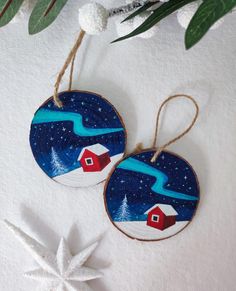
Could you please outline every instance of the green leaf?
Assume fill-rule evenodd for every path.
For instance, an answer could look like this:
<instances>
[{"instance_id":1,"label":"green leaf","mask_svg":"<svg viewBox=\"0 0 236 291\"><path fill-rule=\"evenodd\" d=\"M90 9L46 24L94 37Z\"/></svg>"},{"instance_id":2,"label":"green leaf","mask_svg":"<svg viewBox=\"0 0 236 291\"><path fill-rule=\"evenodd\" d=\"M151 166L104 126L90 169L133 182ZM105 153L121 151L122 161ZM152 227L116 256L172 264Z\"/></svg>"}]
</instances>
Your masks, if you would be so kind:
<instances>
[{"instance_id":1,"label":"green leaf","mask_svg":"<svg viewBox=\"0 0 236 291\"><path fill-rule=\"evenodd\" d=\"M0 27L4 26L5 25L11 21L19 10L24 0L0 0Z\"/></svg>"},{"instance_id":2,"label":"green leaf","mask_svg":"<svg viewBox=\"0 0 236 291\"><path fill-rule=\"evenodd\" d=\"M213 24L222 17L233 9L236 5L236 0L204 0L191 20L185 34L185 45L187 49L191 48L194 45L202 38Z\"/></svg>"},{"instance_id":3,"label":"green leaf","mask_svg":"<svg viewBox=\"0 0 236 291\"><path fill-rule=\"evenodd\" d=\"M145 11L154 5L155 5L159 2L149 2L145 4L140 8L136 10L136 11L131 14L126 18L122 21L122 23L133 18L138 15Z\"/></svg>"},{"instance_id":4,"label":"green leaf","mask_svg":"<svg viewBox=\"0 0 236 291\"><path fill-rule=\"evenodd\" d=\"M36 5L33 10L29 20L29 33L31 34L35 34L43 30L51 24L56 18L68 0L38 0L37 4Z\"/></svg>"},{"instance_id":5,"label":"green leaf","mask_svg":"<svg viewBox=\"0 0 236 291\"><path fill-rule=\"evenodd\" d=\"M127 35L117 39L112 43L119 41L132 37L133 37L146 31L163 19L174 12L187 4L192 2L196 0L171 0L163 4L155 10L154 11L141 25L132 32Z\"/></svg>"}]
</instances>

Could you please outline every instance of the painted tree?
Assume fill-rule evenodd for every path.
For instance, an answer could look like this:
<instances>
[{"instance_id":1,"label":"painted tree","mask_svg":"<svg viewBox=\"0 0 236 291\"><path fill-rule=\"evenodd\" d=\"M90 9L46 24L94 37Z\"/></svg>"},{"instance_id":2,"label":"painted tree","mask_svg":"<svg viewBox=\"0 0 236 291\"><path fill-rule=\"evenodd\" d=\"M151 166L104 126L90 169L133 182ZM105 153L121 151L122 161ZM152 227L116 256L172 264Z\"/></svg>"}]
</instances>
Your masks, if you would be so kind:
<instances>
[{"instance_id":1,"label":"painted tree","mask_svg":"<svg viewBox=\"0 0 236 291\"><path fill-rule=\"evenodd\" d=\"M127 196L125 194L124 200L123 198L122 203L118 210L116 214L115 220L118 221L129 221L131 217L130 211L129 209Z\"/></svg>"},{"instance_id":2,"label":"painted tree","mask_svg":"<svg viewBox=\"0 0 236 291\"><path fill-rule=\"evenodd\" d=\"M66 167L61 160L58 155L54 148L55 147L52 147L51 154L51 159L52 173L53 177L60 175L65 173Z\"/></svg>"}]
</instances>

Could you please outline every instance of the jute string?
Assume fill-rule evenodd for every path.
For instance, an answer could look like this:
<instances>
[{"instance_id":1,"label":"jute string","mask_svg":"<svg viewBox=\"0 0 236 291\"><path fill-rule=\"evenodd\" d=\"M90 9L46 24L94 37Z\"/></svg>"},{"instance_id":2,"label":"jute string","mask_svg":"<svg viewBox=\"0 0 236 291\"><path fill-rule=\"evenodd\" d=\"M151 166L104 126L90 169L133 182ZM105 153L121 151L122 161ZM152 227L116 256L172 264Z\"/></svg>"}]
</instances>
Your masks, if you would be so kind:
<instances>
[{"instance_id":1,"label":"jute string","mask_svg":"<svg viewBox=\"0 0 236 291\"><path fill-rule=\"evenodd\" d=\"M69 65L71 64L70 74L69 81L69 91L71 91L72 86L73 74L74 68L74 64L77 52L81 45L84 37L85 35L85 31L81 30L79 35L76 41L67 58L62 68L57 77L56 84L55 82L54 88L55 86L53 97L54 102L57 107L61 108L63 105L60 99L59 100L58 92L61 81Z\"/></svg>"},{"instance_id":2,"label":"jute string","mask_svg":"<svg viewBox=\"0 0 236 291\"><path fill-rule=\"evenodd\" d=\"M154 137L152 145L153 148L156 148L156 151L151 160L151 162L155 162L162 151L166 149L166 148L180 139L190 131L194 125L198 117L199 113L199 107L197 103L193 97L188 95L182 94L178 94L169 97L165 100L163 102L160 107L158 111L155 130ZM195 114L191 123L184 131L177 136L166 143L164 145L157 147L157 142L159 130L159 126L161 113L164 106L169 102L178 98L185 98L190 100L194 104L195 108L196 109Z\"/></svg>"}]
</instances>

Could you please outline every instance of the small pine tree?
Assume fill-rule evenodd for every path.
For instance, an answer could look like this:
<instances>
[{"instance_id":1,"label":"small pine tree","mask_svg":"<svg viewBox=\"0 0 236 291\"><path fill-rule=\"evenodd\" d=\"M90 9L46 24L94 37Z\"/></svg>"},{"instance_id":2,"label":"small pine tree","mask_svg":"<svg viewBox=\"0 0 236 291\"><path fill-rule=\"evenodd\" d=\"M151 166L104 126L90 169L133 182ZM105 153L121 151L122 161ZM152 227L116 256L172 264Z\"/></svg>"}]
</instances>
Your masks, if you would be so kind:
<instances>
[{"instance_id":1,"label":"small pine tree","mask_svg":"<svg viewBox=\"0 0 236 291\"><path fill-rule=\"evenodd\" d=\"M131 217L131 216L128 204L127 196L125 194L124 200L123 198L122 203L118 210L116 214L115 220L118 221L129 221Z\"/></svg>"},{"instance_id":2,"label":"small pine tree","mask_svg":"<svg viewBox=\"0 0 236 291\"><path fill-rule=\"evenodd\" d=\"M62 161L60 159L57 153L53 147L52 146L51 155L51 161L52 171L53 177L60 175L65 173L66 168Z\"/></svg>"}]
</instances>

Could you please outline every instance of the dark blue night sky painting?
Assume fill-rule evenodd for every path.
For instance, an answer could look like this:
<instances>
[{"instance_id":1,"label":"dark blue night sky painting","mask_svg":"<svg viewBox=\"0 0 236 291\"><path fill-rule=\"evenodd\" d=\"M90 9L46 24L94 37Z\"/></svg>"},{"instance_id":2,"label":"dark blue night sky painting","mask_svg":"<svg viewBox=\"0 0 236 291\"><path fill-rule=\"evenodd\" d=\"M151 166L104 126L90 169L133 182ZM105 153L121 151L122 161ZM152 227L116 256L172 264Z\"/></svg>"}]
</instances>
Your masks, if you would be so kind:
<instances>
[{"instance_id":1,"label":"dark blue night sky painting","mask_svg":"<svg viewBox=\"0 0 236 291\"><path fill-rule=\"evenodd\" d=\"M59 97L63 104L62 109L55 106L52 98L48 99L36 112L32 121L30 135L30 143L33 154L38 164L47 175L57 181L68 186L83 187L94 185L106 179L107 175L114 164L122 157L125 150L126 138L126 132L122 121L119 115L111 104L106 100L100 96L94 93L81 91L70 91L60 93Z\"/></svg>"},{"instance_id":2,"label":"dark blue night sky painting","mask_svg":"<svg viewBox=\"0 0 236 291\"><path fill-rule=\"evenodd\" d=\"M195 173L189 163L177 155L173 153L165 151L161 153L155 163L150 162L155 151L145 151L129 156L120 162L116 167L107 183L105 193L105 202L108 213L111 220L119 229L129 237L144 240L157 240L169 237L177 233L187 225L192 218L198 205L199 197L199 184Z\"/></svg>"}]
</instances>

